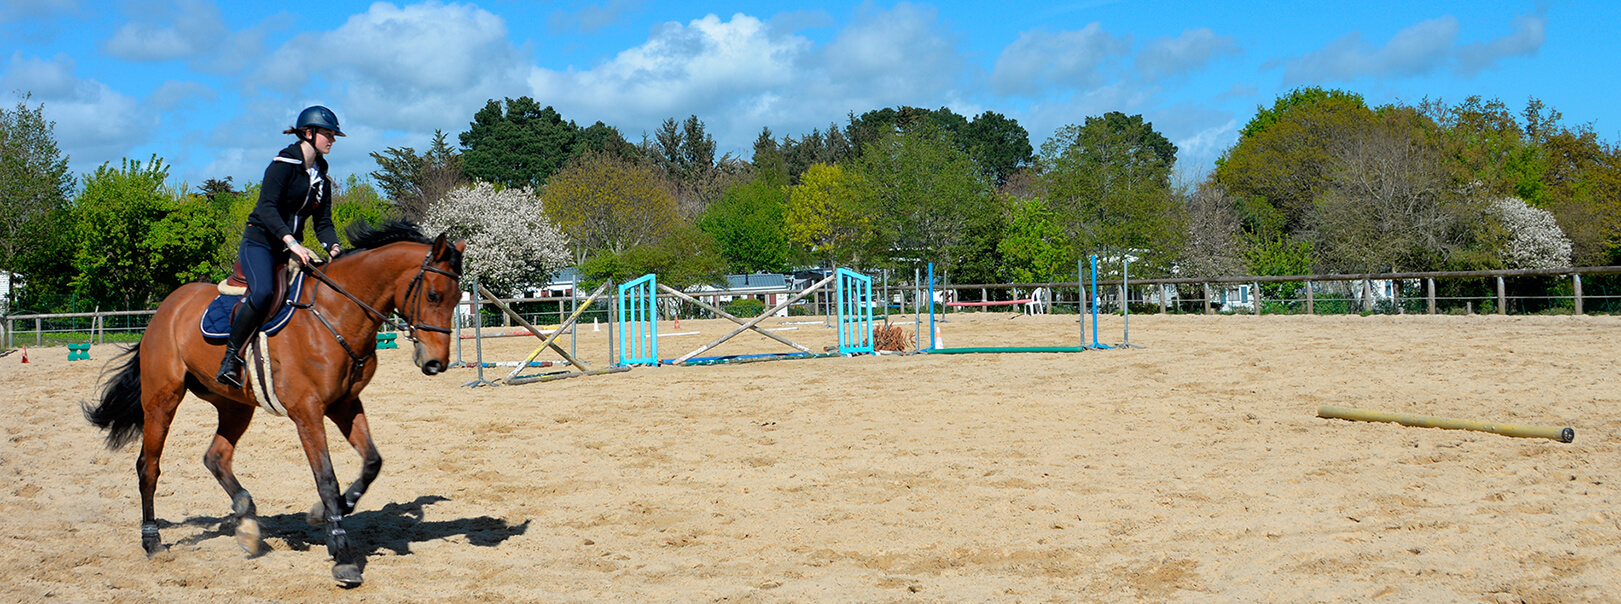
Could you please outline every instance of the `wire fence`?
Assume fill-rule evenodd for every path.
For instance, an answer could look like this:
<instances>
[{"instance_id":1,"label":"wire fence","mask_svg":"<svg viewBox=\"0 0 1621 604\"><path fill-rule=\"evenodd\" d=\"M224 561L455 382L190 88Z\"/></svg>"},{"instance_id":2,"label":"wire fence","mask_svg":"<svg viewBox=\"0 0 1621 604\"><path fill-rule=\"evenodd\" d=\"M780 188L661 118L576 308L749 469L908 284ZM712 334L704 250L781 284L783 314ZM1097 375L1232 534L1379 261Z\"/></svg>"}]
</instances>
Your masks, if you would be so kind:
<instances>
[{"instance_id":1,"label":"wire fence","mask_svg":"<svg viewBox=\"0 0 1621 604\"><path fill-rule=\"evenodd\" d=\"M874 317L934 312L1018 312L1083 313L1095 304L1099 312L1142 314L1455 314L1574 315L1621 314L1621 266L1534 270L1188 278L1110 279L1096 281L998 284L934 284L906 281L890 282L874 274ZM139 341L155 310L46 314L19 314L0 318L0 341L6 347ZM755 317L803 290L757 288L744 291L713 290L689 292L696 298L738 317ZM580 296L501 299L525 320L543 328L560 324L586 302ZM511 318L487 303L473 313L471 302L464 302L456 319L461 328L515 326ZM669 319L717 318L712 310L667 294L659 294L659 315ZM777 312L789 316L824 316L832 314L831 292L813 294ZM603 296L582 312L576 324L609 323L614 319L610 296ZM967 307L953 303L1011 302L1030 299L1038 302Z\"/></svg>"}]
</instances>

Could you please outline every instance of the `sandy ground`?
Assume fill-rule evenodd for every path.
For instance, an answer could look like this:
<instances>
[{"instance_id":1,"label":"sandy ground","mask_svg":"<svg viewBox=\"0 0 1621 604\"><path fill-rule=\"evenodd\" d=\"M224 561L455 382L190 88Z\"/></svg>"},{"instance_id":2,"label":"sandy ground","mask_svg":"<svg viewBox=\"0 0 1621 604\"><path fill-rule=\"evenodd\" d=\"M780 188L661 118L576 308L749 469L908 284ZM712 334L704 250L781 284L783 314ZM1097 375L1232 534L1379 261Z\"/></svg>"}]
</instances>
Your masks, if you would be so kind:
<instances>
[{"instance_id":1,"label":"sandy ground","mask_svg":"<svg viewBox=\"0 0 1621 604\"><path fill-rule=\"evenodd\" d=\"M67 362L65 348L34 349L30 365L0 357L0 400L6 444L0 467L0 600L21 602L332 601L387 602L1036 602L1203 601L1611 602L1621 590L1620 320L1606 317L1136 317L1131 319L1133 349L1079 353L832 358L722 366L653 368L544 384L468 389L472 368L430 378L414 370L406 350L387 351L366 403L385 462L383 474L347 525L365 559L366 584L349 592L334 587L320 534L301 519L315 492L290 422L261 414L243 442L236 468L257 501L272 552L249 560L221 525L230 503L199 461L215 423L211 406L188 398L170 438L157 505L171 552L149 561L140 551L134 447L111 453L78 412L115 346L96 346L91 362ZM950 345L1074 345L1074 316L951 315L941 334ZM1319 404L1575 428L1576 443L1316 418ZM720 321L686 321L660 352L670 358L730 330ZM763 324L815 348L832 343L832 329L774 319ZM533 339L486 340L486 360L517 360L537 345ZM750 333L723 352L776 352L786 348ZM584 333L578 348L588 359L605 360L607 333ZM335 461L345 483L359 471L356 455L337 447ZM1120 341L1119 318L1103 324L1105 342Z\"/></svg>"}]
</instances>

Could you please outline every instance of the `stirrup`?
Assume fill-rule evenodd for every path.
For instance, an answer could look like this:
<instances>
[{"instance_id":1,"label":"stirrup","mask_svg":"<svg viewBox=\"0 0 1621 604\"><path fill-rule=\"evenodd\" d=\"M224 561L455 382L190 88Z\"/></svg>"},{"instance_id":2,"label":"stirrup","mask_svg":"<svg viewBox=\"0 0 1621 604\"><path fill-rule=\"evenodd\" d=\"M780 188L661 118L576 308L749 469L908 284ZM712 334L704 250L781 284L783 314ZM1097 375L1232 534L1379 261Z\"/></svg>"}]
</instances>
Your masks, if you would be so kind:
<instances>
[{"instance_id":1,"label":"stirrup","mask_svg":"<svg viewBox=\"0 0 1621 604\"><path fill-rule=\"evenodd\" d=\"M240 357L234 354L228 354L223 361L220 369L216 376L215 381L219 384L243 390L242 375L245 363Z\"/></svg>"}]
</instances>

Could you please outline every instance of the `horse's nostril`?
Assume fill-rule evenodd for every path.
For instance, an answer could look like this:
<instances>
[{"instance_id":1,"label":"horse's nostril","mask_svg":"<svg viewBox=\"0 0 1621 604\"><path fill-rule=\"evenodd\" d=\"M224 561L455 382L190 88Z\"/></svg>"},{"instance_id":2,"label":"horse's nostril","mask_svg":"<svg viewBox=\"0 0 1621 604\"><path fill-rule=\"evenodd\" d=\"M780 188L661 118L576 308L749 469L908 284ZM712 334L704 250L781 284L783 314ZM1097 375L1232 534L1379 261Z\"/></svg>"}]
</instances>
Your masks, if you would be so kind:
<instances>
[{"instance_id":1,"label":"horse's nostril","mask_svg":"<svg viewBox=\"0 0 1621 604\"><path fill-rule=\"evenodd\" d=\"M423 364L422 369L423 373L427 375L436 375L444 370L444 362L437 360L431 360Z\"/></svg>"}]
</instances>

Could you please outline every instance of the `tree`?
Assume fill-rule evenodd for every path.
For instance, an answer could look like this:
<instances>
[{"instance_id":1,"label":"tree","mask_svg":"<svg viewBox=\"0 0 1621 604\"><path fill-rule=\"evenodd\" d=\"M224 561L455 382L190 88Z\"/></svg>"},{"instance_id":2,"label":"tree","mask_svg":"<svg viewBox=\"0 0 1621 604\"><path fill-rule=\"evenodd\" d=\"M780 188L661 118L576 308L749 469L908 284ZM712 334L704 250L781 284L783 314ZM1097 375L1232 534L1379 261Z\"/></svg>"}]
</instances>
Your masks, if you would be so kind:
<instances>
[{"instance_id":1,"label":"tree","mask_svg":"<svg viewBox=\"0 0 1621 604\"><path fill-rule=\"evenodd\" d=\"M1494 200L1489 207L1490 213L1505 228L1506 240L1498 250L1505 269L1535 269L1562 268L1571 266L1572 244L1559 227L1554 217L1550 212L1532 207L1517 198L1506 197Z\"/></svg>"},{"instance_id":2,"label":"tree","mask_svg":"<svg viewBox=\"0 0 1621 604\"><path fill-rule=\"evenodd\" d=\"M523 286L543 284L570 260L566 241L562 233L539 210L540 204L531 191L523 188L500 188L483 182L455 189L431 207L423 224L430 233L445 232L450 238L467 240L464 274L498 295L508 296L516 294Z\"/></svg>"},{"instance_id":3,"label":"tree","mask_svg":"<svg viewBox=\"0 0 1621 604\"><path fill-rule=\"evenodd\" d=\"M13 110L0 109L0 269L9 277L22 270L30 251L58 247L55 240L65 236L60 210L67 208L73 179L68 172L67 158L60 154L54 138L54 123L43 118L43 105L30 109L27 104L29 97L25 96ZM12 297L16 295L16 282L13 278ZM33 284L42 284L44 280L34 279ZM46 268L35 261L34 268Z\"/></svg>"},{"instance_id":4,"label":"tree","mask_svg":"<svg viewBox=\"0 0 1621 604\"><path fill-rule=\"evenodd\" d=\"M1214 175L1215 181L1239 199L1260 198L1281 218L1281 233L1264 233L1265 238L1304 230L1317 195L1327 186L1333 160L1329 151L1334 143L1368 127L1376 118L1359 95L1333 90L1308 88L1296 90L1276 101L1272 109L1263 109L1245 126L1240 139L1220 160Z\"/></svg>"},{"instance_id":5,"label":"tree","mask_svg":"<svg viewBox=\"0 0 1621 604\"><path fill-rule=\"evenodd\" d=\"M743 273L786 270L791 253L791 245L784 228L787 205L787 189L770 177L770 168L760 168L757 172L768 171L765 175L757 175L753 180L729 188L719 202L710 206L699 218L697 226L712 237L731 271Z\"/></svg>"},{"instance_id":6,"label":"tree","mask_svg":"<svg viewBox=\"0 0 1621 604\"><path fill-rule=\"evenodd\" d=\"M968 153L992 178L997 187L1003 186L1016 171L1029 165L1034 159L1034 150L1029 140L1028 132L1015 120L998 113L986 111L974 119L968 126L964 135Z\"/></svg>"},{"instance_id":7,"label":"tree","mask_svg":"<svg viewBox=\"0 0 1621 604\"><path fill-rule=\"evenodd\" d=\"M1066 125L1042 145L1040 190L1072 241L1077 256L1093 253L1112 255L1131 253L1142 258L1142 267L1150 271L1167 271L1185 232L1181 207L1170 189L1170 174L1175 162L1176 147L1140 116L1111 112L1101 117L1088 117L1083 125Z\"/></svg>"},{"instance_id":8,"label":"tree","mask_svg":"<svg viewBox=\"0 0 1621 604\"><path fill-rule=\"evenodd\" d=\"M76 203L78 218L74 234L79 243L72 263L76 274L70 284L78 298L105 308L144 308L181 284L201 278L214 277L223 237L217 211L201 196L182 198L177 191L165 185L167 167L156 156L146 163L125 159L120 170L104 164L88 177Z\"/></svg>"},{"instance_id":9,"label":"tree","mask_svg":"<svg viewBox=\"0 0 1621 604\"><path fill-rule=\"evenodd\" d=\"M682 289L701 284L716 284L722 282L726 261L716 251L714 241L704 232L690 225L680 224L673 226L664 238L654 243L641 245L618 252L603 251L580 265L581 272L588 280L597 281L608 279L623 283L649 273L658 273L659 283L677 289Z\"/></svg>"},{"instance_id":10,"label":"tree","mask_svg":"<svg viewBox=\"0 0 1621 604\"><path fill-rule=\"evenodd\" d=\"M944 130L927 126L919 126L902 131L892 132L867 145L853 167L858 173L884 248L907 258L933 260L948 269L956 263L950 251L963 241L971 213L990 203L992 196L991 183L970 158L953 144Z\"/></svg>"},{"instance_id":11,"label":"tree","mask_svg":"<svg viewBox=\"0 0 1621 604\"><path fill-rule=\"evenodd\" d=\"M1236 201L1218 184L1208 179L1199 184L1186 201L1187 231L1178 265L1183 275L1193 277L1208 277L1234 275L1245 270L1244 262L1240 255L1243 238L1243 220ZM1308 256L1306 266L1310 267Z\"/></svg>"},{"instance_id":12,"label":"tree","mask_svg":"<svg viewBox=\"0 0 1621 604\"><path fill-rule=\"evenodd\" d=\"M805 171L800 183L789 188L785 230L790 241L807 249L810 253L831 264L859 267L873 255L874 228L873 213L869 211L867 201L862 198L864 187L858 174L848 172L836 166L817 164Z\"/></svg>"},{"instance_id":13,"label":"tree","mask_svg":"<svg viewBox=\"0 0 1621 604\"><path fill-rule=\"evenodd\" d=\"M716 145L710 135L706 133L704 123L694 115L678 124L673 117L666 120L657 132L649 150L649 155L669 180L676 185L675 191L679 213L683 220L692 221L721 196L730 184L740 180L747 171L744 163L728 154L716 159L715 154Z\"/></svg>"},{"instance_id":14,"label":"tree","mask_svg":"<svg viewBox=\"0 0 1621 604\"><path fill-rule=\"evenodd\" d=\"M420 223L430 206L446 194L464 183L462 155L448 144L446 134L436 129L432 143L428 150L420 156L412 147L390 147L384 152L370 154L379 166L379 170L369 173L393 204L398 214L407 220Z\"/></svg>"},{"instance_id":15,"label":"tree","mask_svg":"<svg viewBox=\"0 0 1621 604\"><path fill-rule=\"evenodd\" d=\"M468 131L461 133L458 138L464 150L462 156L464 174L470 179L495 183L510 187L528 187L538 190L574 156L579 129L572 121L566 121L550 106L542 108L532 99L526 96L499 103L492 99L476 113Z\"/></svg>"},{"instance_id":16,"label":"tree","mask_svg":"<svg viewBox=\"0 0 1621 604\"><path fill-rule=\"evenodd\" d=\"M1059 275L1066 274L1074 267L1074 257L1072 249L1056 219L1042 199L1026 199L1014 199L1010 204L1011 215L1005 235L998 246L1003 262L1003 277L1013 282L1022 283L1056 281Z\"/></svg>"},{"instance_id":17,"label":"tree","mask_svg":"<svg viewBox=\"0 0 1621 604\"><path fill-rule=\"evenodd\" d=\"M568 238L574 249L576 262L583 262L590 254L605 250L616 254L637 246L655 243L663 239L675 225L681 224L671 186L658 169L650 165L628 162L611 155L588 153L570 162L556 174L540 194L544 211Z\"/></svg>"},{"instance_id":18,"label":"tree","mask_svg":"<svg viewBox=\"0 0 1621 604\"><path fill-rule=\"evenodd\" d=\"M379 195L377 190L354 174L346 176L343 186L338 187L332 199L332 218L342 244L348 246L347 226L357 221L367 224L376 224L397 210L390 202ZM306 233L306 248L319 249L320 245L312 229Z\"/></svg>"},{"instance_id":19,"label":"tree","mask_svg":"<svg viewBox=\"0 0 1621 604\"><path fill-rule=\"evenodd\" d=\"M798 139L789 136L784 138L779 147L789 179L790 184L799 184L803 174L812 166L817 164L830 165L838 165L856 153L852 142L836 124L830 124L826 132L816 129ZM756 152L758 153L760 143L757 141Z\"/></svg>"},{"instance_id":20,"label":"tree","mask_svg":"<svg viewBox=\"0 0 1621 604\"><path fill-rule=\"evenodd\" d=\"M1478 225L1479 207L1471 204L1454 185L1442 157L1434 122L1410 108L1396 107L1388 109L1374 121L1346 134L1325 149L1333 161L1329 164L1328 181L1317 201L1311 220L1319 265L1324 269L1363 272L1432 270L1450 265L1456 253L1469 247L1476 238L1471 229Z\"/></svg>"}]
</instances>

